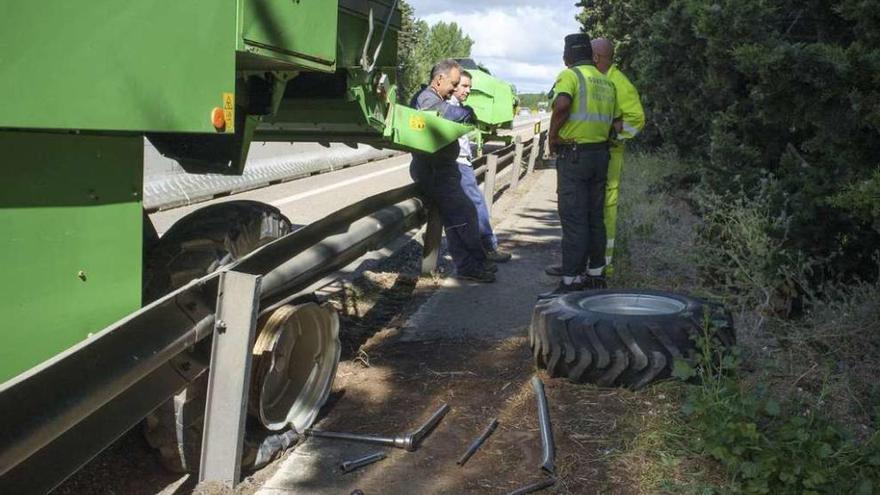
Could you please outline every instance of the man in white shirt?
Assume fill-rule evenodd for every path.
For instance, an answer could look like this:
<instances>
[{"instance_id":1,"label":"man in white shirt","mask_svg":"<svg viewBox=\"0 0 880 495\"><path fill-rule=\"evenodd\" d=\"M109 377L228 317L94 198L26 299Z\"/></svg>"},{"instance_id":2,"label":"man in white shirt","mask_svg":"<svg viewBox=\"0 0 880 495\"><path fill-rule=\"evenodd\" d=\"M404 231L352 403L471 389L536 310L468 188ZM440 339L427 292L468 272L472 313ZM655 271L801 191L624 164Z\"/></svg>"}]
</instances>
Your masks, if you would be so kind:
<instances>
[{"instance_id":1,"label":"man in white shirt","mask_svg":"<svg viewBox=\"0 0 880 495\"><path fill-rule=\"evenodd\" d=\"M499 248L497 238L492 229L490 216L481 191L477 182L472 165L473 151L469 136L465 135L459 138L460 151L457 161L461 176L461 185L463 190L473 202L477 210L478 224L482 245L486 255L486 259L495 262L507 262L512 258L511 253ZM467 70L462 70L459 84L449 99L449 103L456 106L462 105L468 98L472 85L472 76Z\"/></svg>"}]
</instances>

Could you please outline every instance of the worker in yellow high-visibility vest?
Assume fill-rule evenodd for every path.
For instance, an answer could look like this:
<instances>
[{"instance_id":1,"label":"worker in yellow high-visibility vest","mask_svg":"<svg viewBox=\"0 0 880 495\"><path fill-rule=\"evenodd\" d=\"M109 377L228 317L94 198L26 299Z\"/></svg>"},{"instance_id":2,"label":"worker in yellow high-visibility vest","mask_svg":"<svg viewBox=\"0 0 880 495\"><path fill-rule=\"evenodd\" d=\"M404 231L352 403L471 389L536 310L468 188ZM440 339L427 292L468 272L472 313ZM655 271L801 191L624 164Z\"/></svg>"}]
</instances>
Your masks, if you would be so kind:
<instances>
[{"instance_id":1,"label":"worker in yellow high-visibility vest","mask_svg":"<svg viewBox=\"0 0 880 495\"><path fill-rule=\"evenodd\" d=\"M613 62L614 56L614 49L612 44L608 39L598 38L591 42L595 67L609 78L615 85L618 106L622 112L623 125L621 131L617 133L611 144L610 151L610 159L606 187L604 218L607 238L606 257L606 272L612 265L612 261L615 244L619 189L626 141L632 138L642 130L645 124L645 116L638 92L634 86Z\"/></svg>"},{"instance_id":2,"label":"worker in yellow high-visibility vest","mask_svg":"<svg viewBox=\"0 0 880 495\"><path fill-rule=\"evenodd\" d=\"M609 137L615 122L622 114L616 102L616 93L613 83L593 65L591 43L585 34L573 34L565 37L564 62L568 68L560 73L554 85L553 111L548 138L552 153L556 153L558 208L562 229L562 280L556 290L540 297L550 297L571 291L604 286L604 277L606 235L603 219L606 182L609 160Z\"/></svg>"},{"instance_id":3,"label":"worker in yellow high-visibility vest","mask_svg":"<svg viewBox=\"0 0 880 495\"><path fill-rule=\"evenodd\" d=\"M613 44L607 39L599 38L591 41L592 59L596 69L607 76L615 85L617 103L622 113L622 129L612 137L610 148L610 156L606 187L604 214L604 220L606 231L606 274L610 274L613 268L613 256L615 246L619 190L626 141L632 138L642 130L645 124L645 116L638 92L634 86L613 62L614 56ZM562 276L562 265L551 265L546 268L547 275Z\"/></svg>"}]
</instances>

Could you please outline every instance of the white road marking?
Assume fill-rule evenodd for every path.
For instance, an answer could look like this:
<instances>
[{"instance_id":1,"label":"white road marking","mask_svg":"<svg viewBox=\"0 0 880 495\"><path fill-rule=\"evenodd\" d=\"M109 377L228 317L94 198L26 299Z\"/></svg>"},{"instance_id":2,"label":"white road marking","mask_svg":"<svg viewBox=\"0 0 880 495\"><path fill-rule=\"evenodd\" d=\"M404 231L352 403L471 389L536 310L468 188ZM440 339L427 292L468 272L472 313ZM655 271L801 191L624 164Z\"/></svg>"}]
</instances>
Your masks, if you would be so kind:
<instances>
[{"instance_id":1,"label":"white road marking","mask_svg":"<svg viewBox=\"0 0 880 495\"><path fill-rule=\"evenodd\" d=\"M408 163L382 170L336 183L306 192L301 193L287 197L271 202L272 206L279 206L291 203L313 196L320 194L353 184L362 181L397 171L409 167L409 163Z\"/></svg>"}]
</instances>

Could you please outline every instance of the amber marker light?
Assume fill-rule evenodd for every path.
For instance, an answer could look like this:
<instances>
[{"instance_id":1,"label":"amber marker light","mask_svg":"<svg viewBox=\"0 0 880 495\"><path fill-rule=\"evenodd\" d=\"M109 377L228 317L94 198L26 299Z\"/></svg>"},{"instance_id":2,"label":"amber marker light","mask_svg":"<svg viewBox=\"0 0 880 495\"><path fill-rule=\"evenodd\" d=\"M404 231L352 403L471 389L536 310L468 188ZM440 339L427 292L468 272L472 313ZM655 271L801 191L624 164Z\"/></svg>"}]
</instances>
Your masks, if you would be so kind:
<instances>
[{"instance_id":1,"label":"amber marker light","mask_svg":"<svg viewBox=\"0 0 880 495\"><path fill-rule=\"evenodd\" d=\"M211 116L211 120L214 127L218 130L224 130L225 126L224 110L219 107L215 107L212 111Z\"/></svg>"}]
</instances>

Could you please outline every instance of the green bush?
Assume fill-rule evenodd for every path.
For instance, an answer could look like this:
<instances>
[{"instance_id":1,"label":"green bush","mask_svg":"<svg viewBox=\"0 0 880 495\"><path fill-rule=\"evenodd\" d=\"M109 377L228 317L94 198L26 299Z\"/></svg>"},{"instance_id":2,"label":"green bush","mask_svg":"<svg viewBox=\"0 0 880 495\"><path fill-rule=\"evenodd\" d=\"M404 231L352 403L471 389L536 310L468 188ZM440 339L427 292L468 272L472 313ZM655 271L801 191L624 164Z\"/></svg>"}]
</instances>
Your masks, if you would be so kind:
<instances>
[{"instance_id":1,"label":"green bush","mask_svg":"<svg viewBox=\"0 0 880 495\"><path fill-rule=\"evenodd\" d=\"M767 230L784 251L818 262L811 271L811 286L820 286L829 278L848 280L862 276L880 244L876 171L880 161L880 15L875 3L862 0L811 2L748 0L671 0L588 0L579 2L584 29L593 36L607 36L617 43L619 63L640 91L646 109L648 126L639 140L651 146L672 145L687 159L705 159L702 182L720 196L741 195L743 201L766 200L774 217L786 217L786 231ZM783 266L768 265L771 275ZM762 183L772 176L772 188Z\"/></svg>"},{"instance_id":2,"label":"green bush","mask_svg":"<svg viewBox=\"0 0 880 495\"><path fill-rule=\"evenodd\" d=\"M711 344L711 331L707 330L697 341L701 352L694 365L681 360L676 362L674 376L688 382L685 402L681 410L687 420L681 423L691 441L686 447L692 454L709 456L721 464L728 473L727 483L718 490L723 493L752 494L871 494L880 489L880 434L875 433L859 443L826 416L821 398L813 403L777 400L763 385L747 385L735 375L740 362L736 352L728 353L720 360Z\"/></svg>"}]
</instances>

